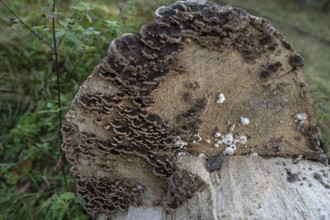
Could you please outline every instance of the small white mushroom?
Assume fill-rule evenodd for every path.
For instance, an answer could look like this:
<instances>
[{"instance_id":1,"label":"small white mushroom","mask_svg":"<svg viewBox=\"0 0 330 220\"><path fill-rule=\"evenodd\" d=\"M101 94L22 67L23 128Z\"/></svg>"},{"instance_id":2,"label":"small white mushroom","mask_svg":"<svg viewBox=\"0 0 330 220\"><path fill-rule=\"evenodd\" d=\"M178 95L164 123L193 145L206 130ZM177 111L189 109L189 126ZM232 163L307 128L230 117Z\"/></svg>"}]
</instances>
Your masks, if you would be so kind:
<instances>
[{"instance_id":1,"label":"small white mushroom","mask_svg":"<svg viewBox=\"0 0 330 220\"><path fill-rule=\"evenodd\" d=\"M215 135L215 137L220 137L221 135L221 133L220 132L216 132Z\"/></svg>"},{"instance_id":2,"label":"small white mushroom","mask_svg":"<svg viewBox=\"0 0 330 220\"><path fill-rule=\"evenodd\" d=\"M227 146L223 152L224 155L233 155L234 154L236 149L236 145L232 144L228 146Z\"/></svg>"},{"instance_id":3,"label":"small white mushroom","mask_svg":"<svg viewBox=\"0 0 330 220\"><path fill-rule=\"evenodd\" d=\"M202 140L202 138L198 132L196 135L195 133L192 137L193 141L197 142L196 141L198 142Z\"/></svg>"},{"instance_id":4,"label":"small white mushroom","mask_svg":"<svg viewBox=\"0 0 330 220\"><path fill-rule=\"evenodd\" d=\"M207 143L211 143L211 140L210 139L206 139L205 142Z\"/></svg>"},{"instance_id":5,"label":"small white mushroom","mask_svg":"<svg viewBox=\"0 0 330 220\"><path fill-rule=\"evenodd\" d=\"M222 143L227 144L229 145L233 143L233 134L231 133L229 133L222 136Z\"/></svg>"},{"instance_id":6,"label":"small white mushroom","mask_svg":"<svg viewBox=\"0 0 330 220\"><path fill-rule=\"evenodd\" d=\"M247 137L243 135L238 136L240 137L234 139L234 143L236 144L237 143L242 144L246 144L247 140Z\"/></svg>"},{"instance_id":7,"label":"small white mushroom","mask_svg":"<svg viewBox=\"0 0 330 220\"><path fill-rule=\"evenodd\" d=\"M175 142L175 146L182 149L183 148L188 144L188 143L180 139L182 138L178 137L180 136L176 137Z\"/></svg>"},{"instance_id":8,"label":"small white mushroom","mask_svg":"<svg viewBox=\"0 0 330 220\"><path fill-rule=\"evenodd\" d=\"M218 98L216 102L217 104L221 104L225 101L225 97L223 93L220 93L218 96Z\"/></svg>"},{"instance_id":9,"label":"small white mushroom","mask_svg":"<svg viewBox=\"0 0 330 220\"><path fill-rule=\"evenodd\" d=\"M298 113L293 117L296 119L300 121L302 120L306 120L307 118L307 114L305 113Z\"/></svg>"},{"instance_id":10,"label":"small white mushroom","mask_svg":"<svg viewBox=\"0 0 330 220\"><path fill-rule=\"evenodd\" d=\"M240 120L242 125L248 125L250 121L249 120L247 117L242 117L241 115Z\"/></svg>"},{"instance_id":11,"label":"small white mushroom","mask_svg":"<svg viewBox=\"0 0 330 220\"><path fill-rule=\"evenodd\" d=\"M235 124L231 124L230 126L229 124L228 131L233 132L235 128L236 125Z\"/></svg>"}]
</instances>

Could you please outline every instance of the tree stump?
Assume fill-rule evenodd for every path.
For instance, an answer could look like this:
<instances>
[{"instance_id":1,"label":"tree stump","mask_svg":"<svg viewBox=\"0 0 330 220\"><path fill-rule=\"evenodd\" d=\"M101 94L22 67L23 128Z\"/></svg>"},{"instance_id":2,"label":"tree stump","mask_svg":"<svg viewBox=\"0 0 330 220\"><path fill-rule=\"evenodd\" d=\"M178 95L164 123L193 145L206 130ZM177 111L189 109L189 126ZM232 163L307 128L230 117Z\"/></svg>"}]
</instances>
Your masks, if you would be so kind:
<instances>
[{"instance_id":1,"label":"tree stump","mask_svg":"<svg viewBox=\"0 0 330 220\"><path fill-rule=\"evenodd\" d=\"M78 91L69 111L65 117L65 123L62 129L63 139L62 147L68 162L72 165L71 172L76 180L77 194L83 196L86 201L85 208L89 214L99 219L296 219L322 219L330 218L329 170L326 144L318 137L318 127L314 125L310 98L303 74L304 59L294 52L291 46L271 25L267 20L253 16L241 9L208 2L180 1L170 6L157 8L155 21L143 27L138 35L126 34L110 43L108 55L94 70Z\"/></svg>"}]
</instances>

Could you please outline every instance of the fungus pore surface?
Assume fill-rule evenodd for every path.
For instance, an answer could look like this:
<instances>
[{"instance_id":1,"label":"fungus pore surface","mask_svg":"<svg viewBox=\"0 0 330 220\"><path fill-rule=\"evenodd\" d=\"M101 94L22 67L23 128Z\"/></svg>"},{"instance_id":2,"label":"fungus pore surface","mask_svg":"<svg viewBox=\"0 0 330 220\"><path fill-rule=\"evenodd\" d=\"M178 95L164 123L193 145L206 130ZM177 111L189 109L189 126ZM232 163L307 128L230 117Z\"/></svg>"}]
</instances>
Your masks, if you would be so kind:
<instances>
[{"instance_id":1,"label":"fungus pore surface","mask_svg":"<svg viewBox=\"0 0 330 220\"><path fill-rule=\"evenodd\" d=\"M203 188L204 182L196 176L176 166L176 158L185 154L198 155L202 153L210 158L201 169L212 171L220 169L224 150L231 145L235 145L234 154L247 154L254 152L260 155L288 157L298 155L327 162L325 143L317 136L317 128L313 125L311 103L302 72L303 58L295 53L288 42L273 28L267 20L253 16L241 9L208 2L180 1L170 6L159 8L156 12L157 18L153 23L143 26L138 35L126 34L111 43L107 56L94 70L78 91L66 116L62 130L63 140L62 148L68 162L72 165L71 172L76 179L77 193L86 199L85 209L93 216L127 211L129 206L146 206L163 205L168 212L172 212ZM224 142L228 135L232 137L230 143ZM304 117L294 117L299 113L304 113ZM241 124L242 116L246 122Z\"/></svg>"}]
</instances>

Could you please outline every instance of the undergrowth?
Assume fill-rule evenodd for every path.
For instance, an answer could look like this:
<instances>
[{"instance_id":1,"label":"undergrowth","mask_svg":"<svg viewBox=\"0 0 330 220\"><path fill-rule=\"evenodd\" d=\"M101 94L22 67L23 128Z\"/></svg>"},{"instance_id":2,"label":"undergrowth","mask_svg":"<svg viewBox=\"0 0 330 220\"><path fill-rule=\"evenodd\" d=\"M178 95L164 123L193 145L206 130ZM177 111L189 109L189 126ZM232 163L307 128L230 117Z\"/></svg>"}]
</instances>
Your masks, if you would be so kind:
<instances>
[{"instance_id":1,"label":"undergrowth","mask_svg":"<svg viewBox=\"0 0 330 220\"><path fill-rule=\"evenodd\" d=\"M25 23L23 24L0 3L0 78L2 82L0 88L1 95L0 146L0 219L89 219L81 207L82 199L74 194L74 183L71 177L67 166L58 172L53 170L61 156L59 130L58 112L65 113L72 99L82 83L106 54L110 41L122 34L124 30L135 33L139 29L145 18L137 15L136 5L140 2L126 1L120 1L109 4L104 1L89 2L75 1L57 2L57 10L53 13L52 8L53 1L30 1L23 2L4 2ZM59 55L57 65L54 61L54 45L52 37L52 20L55 16L56 22L56 42L58 46L57 50ZM60 75L60 87L62 108L58 108L57 91L56 64L59 69ZM35 34L27 30L26 26L30 27Z\"/></svg>"},{"instance_id":2,"label":"undergrowth","mask_svg":"<svg viewBox=\"0 0 330 220\"><path fill-rule=\"evenodd\" d=\"M27 0L23 1L6 1L7 5L38 35L53 47L51 19L55 17L56 23L56 41L58 45L58 66L60 75L61 101L63 107L58 108L56 74L53 50L29 31L0 3L0 106L0 220L41 219L90 219L81 206L83 199L75 195L75 188L67 166L58 171L54 171L57 161L61 157L58 112L64 115L72 99L82 83L106 54L110 41L126 32L135 33L140 29L141 25L151 21L154 17L152 12L158 7L172 2L168 0L128 0L124 1L116 0L110 1L102 0L82 2L77 0L65 1L57 1L57 9L54 14L51 9L52 0ZM327 99L330 93L329 86L325 83L329 76L330 67L327 60L316 67L313 62L318 63L319 56L308 53L306 63L312 67L306 69L315 102L314 106L317 118L326 122L321 125L325 137L330 141L329 129L330 125L327 115L330 109ZM240 6L246 6L246 1L225 1ZM323 48L323 59L329 59L329 44L327 50ZM250 1L250 6L257 8L252 4L256 1ZM299 38L293 34L292 39ZM317 27L311 25L314 31ZM301 41L297 40L298 47ZM280 26L285 29L286 25Z\"/></svg>"}]
</instances>

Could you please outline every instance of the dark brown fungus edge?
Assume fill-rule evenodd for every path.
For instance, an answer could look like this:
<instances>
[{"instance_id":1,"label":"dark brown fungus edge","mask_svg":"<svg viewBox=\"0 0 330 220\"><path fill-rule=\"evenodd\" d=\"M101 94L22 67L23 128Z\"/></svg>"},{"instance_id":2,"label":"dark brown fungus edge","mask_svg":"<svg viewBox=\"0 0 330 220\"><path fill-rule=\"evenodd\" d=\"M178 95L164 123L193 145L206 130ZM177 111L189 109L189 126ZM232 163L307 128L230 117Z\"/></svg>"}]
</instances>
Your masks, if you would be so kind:
<instances>
[{"instance_id":1,"label":"dark brown fungus edge","mask_svg":"<svg viewBox=\"0 0 330 220\"><path fill-rule=\"evenodd\" d=\"M271 64L267 67L268 68L264 70L260 73L260 77L262 78L266 78L270 77L270 76L278 71L281 66L282 68L282 64L281 62L278 62Z\"/></svg>"},{"instance_id":2,"label":"dark brown fungus edge","mask_svg":"<svg viewBox=\"0 0 330 220\"><path fill-rule=\"evenodd\" d=\"M304 60L302 56L298 54L294 54L290 56L289 61L292 66L293 67L297 69L300 69L304 67Z\"/></svg>"},{"instance_id":3,"label":"dark brown fungus edge","mask_svg":"<svg viewBox=\"0 0 330 220\"><path fill-rule=\"evenodd\" d=\"M198 191L205 186L206 183L200 178L199 177L188 172L184 170L179 170L169 177L168 182L168 187L166 196L164 198L163 202L163 206L167 212L171 213L175 211L175 209L179 207L189 199L191 199L196 191Z\"/></svg>"},{"instance_id":4,"label":"dark brown fungus edge","mask_svg":"<svg viewBox=\"0 0 330 220\"><path fill-rule=\"evenodd\" d=\"M100 212L112 213L118 210L126 211L130 205L139 205L143 202L140 195L144 191L134 190L137 185L117 176L113 180L82 177L79 173L77 166L80 156L91 158L96 157L91 152L91 148L101 152L107 157L115 158L120 157L126 157L137 158L136 161L144 161L148 168L155 176L168 184L163 203L165 209L170 212L174 210L193 196L194 192L200 189L201 181L187 172L179 170L174 164L173 159L177 151L175 141L178 136L185 142L193 133L197 133L202 125L200 117L205 108L207 99L198 100L192 108L178 116L182 121L176 126L170 125L159 116L148 112L149 107L154 104L153 95L160 87L161 83L176 74L187 74L185 68L179 65L178 54L184 50L184 39L190 39L209 49L221 52L229 50L237 50L246 62L253 63L264 54L271 53L279 46L276 42L280 41L284 47L293 52L291 47L278 32L276 32L267 20L251 16L244 10L227 6L220 6L211 2L200 3L192 1L180 1L172 5L158 9L156 21L143 27L138 35L127 34L111 42L107 56L90 77L98 78L111 87L115 87L118 92L112 95L107 95L102 93L88 94L84 91L79 91L66 118L62 129L63 141L62 147L67 159L72 165L71 173L77 179L77 192L85 198L86 202L85 208L90 213L95 215ZM109 137L107 140L101 140L97 135L80 132L78 126L72 122L77 108L82 109L83 117L93 117L95 124L106 131ZM300 56L294 54L289 61L294 68L302 67ZM272 64L268 67L267 72L276 72L280 64ZM199 88L198 84L192 82L186 87L195 90ZM109 164L105 163L101 166L112 172ZM258 31L251 31L252 26Z\"/></svg>"}]
</instances>

